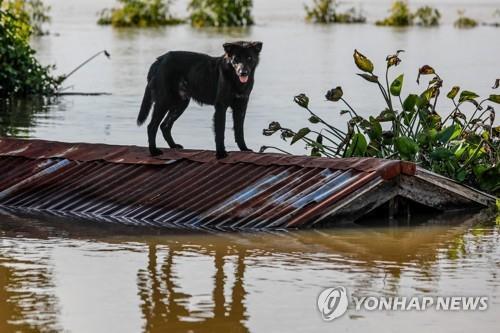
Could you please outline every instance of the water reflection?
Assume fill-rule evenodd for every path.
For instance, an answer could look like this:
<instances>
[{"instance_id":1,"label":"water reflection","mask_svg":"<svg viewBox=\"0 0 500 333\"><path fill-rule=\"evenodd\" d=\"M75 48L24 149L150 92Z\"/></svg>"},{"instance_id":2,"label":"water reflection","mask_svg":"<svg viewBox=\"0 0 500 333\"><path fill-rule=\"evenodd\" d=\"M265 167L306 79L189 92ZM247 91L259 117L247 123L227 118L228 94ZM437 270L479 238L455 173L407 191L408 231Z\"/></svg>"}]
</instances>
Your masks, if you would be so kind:
<instances>
[{"instance_id":1,"label":"water reflection","mask_svg":"<svg viewBox=\"0 0 500 333\"><path fill-rule=\"evenodd\" d=\"M446 216L440 219L432 219L417 227L340 229L282 233L186 234L108 225L103 226L68 220L46 220L0 215L0 331L56 331L62 328L69 331L88 331L89 318L93 318L93 331L134 331L133 326L146 332L239 332L260 331L263 327L297 332L304 323L312 330L321 328L323 324L314 309L314 301L319 290L325 286L340 285L347 286L351 293L370 295L457 294L490 295L490 309L486 315L460 314L461 318L487 329L495 324L500 311L498 300L500 293L500 231L485 214ZM426 313L424 318L412 317L404 320L416 321L426 320L435 328L450 320L438 314ZM362 320L351 323L348 317L339 323L340 327L351 325L374 325L380 318L370 312ZM402 319L390 318L394 323L404 325ZM106 295L99 300L86 295ZM85 312L76 311L84 306ZM121 320L110 320L116 316Z\"/></svg>"},{"instance_id":2,"label":"water reflection","mask_svg":"<svg viewBox=\"0 0 500 333\"><path fill-rule=\"evenodd\" d=\"M9 136L27 138L33 132L33 128L40 124L39 123L36 117L48 117L49 107L53 101L43 97L32 97L34 98L22 99L0 99L0 136Z\"/></svg>"}]
</instances>

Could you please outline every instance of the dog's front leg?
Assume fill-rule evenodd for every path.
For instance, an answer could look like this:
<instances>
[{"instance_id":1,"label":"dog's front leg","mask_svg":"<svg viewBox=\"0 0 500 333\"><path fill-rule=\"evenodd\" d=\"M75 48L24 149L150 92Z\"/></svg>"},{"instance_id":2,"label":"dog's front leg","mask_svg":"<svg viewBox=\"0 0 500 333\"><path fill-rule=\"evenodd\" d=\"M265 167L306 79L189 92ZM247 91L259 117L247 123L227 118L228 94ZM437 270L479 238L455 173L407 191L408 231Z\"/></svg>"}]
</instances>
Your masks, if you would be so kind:
<instances>
[{"instance_id":1,"label":"dog's front leg","mask_svg":"<svg viewBox=\"0 0 500 333\"><path fill-rule=\"evenodd\" d=\"M244 124L247 106L245 102L244 104L233 107L233 118L234 128L235 140L238 146L241 151L253 151L248 148L245 142L244 135Z\"/></svg>"},{"instance_id":2,"label":"dog's front leg","mask_svg":"<svg viewBox=\"0 0 500 333\"><path fill-rule=\"evenodd\" d=\"M215 104L214 125L215 136L216 150L216 155L217 159L221 159L227 157L228 155L226 151L224 142L225 138L225 130L226 116L227 106L222 104Z\"/></svg>"}]
</instances>

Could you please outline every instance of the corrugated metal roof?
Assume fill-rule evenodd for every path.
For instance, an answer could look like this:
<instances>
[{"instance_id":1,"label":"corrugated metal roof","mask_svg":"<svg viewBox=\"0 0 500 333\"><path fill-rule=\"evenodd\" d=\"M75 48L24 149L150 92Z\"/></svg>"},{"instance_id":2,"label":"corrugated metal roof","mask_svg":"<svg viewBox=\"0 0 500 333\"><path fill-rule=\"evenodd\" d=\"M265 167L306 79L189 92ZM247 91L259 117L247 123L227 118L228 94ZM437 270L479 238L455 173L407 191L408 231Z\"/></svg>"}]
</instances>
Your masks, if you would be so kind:
<instances>
[{"instance_id":1,"label":"corrugated metal roof","mask_svg":"<svg viewBox=\"0 0 500 333\"><path fill-rule=\"evenodd\" d=\"M21 209L131 224L196 228L283 228L311 226L325 218L340 205L364 188L392 181L401 175L415 175L415 165L405 162L367 158L332 159L270 154L232 152L227 159L220 161L216 160L213 152L194 150L164 150L164 154L158 158L150 157L146 148L133 146L116 146L100 144L51 142L39 140L1 139L0 140L0 207Z\"/></svg>"}]
</instances>

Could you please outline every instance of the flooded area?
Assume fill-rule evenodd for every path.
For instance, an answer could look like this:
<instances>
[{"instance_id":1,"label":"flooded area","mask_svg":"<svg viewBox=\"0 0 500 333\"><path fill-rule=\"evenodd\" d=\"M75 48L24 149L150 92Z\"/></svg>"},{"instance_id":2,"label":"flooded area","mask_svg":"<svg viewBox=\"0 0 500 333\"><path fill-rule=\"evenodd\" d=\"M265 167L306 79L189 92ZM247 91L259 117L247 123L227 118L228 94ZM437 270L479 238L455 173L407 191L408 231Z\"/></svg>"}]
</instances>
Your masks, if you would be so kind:
<instances>
[{"instance_id":1,"label":"flooded area","mask_svg":"<svg viewBox=\"0 0 500 333\"><path fill-rule=\"evenodd\" d=\"M254 15L257 25L248 29L198 30L185 25L153 29L116 29L96 25L97 13L103 8L112 6L115 2L98 0L81 1L51 0L53 21L49 28L51 35L33 39L33 43L42 62L57 65L56 73L67 73L92 54L104 49L111 53L111 60L101 56L65 81L66 92L108 92L111 96L68 96L60 98L49 106L19 104L1 106L12 111L0 112L0 134L74 142L99 142L117 144L147 145L146 128L136 126L136 120L146 81L147 70L156 57L170 50L192 50L221 56L224 41L242 39L263 41L264 45L246 120L246 134L248 147L256 151L264 144L281 146L294 153L305 153L302 145L289 146L281 142L278 136L264 137L261 131L272 121L276 120L290 128L302 128L307 120L307 115L292 102L293 96L303 92L311 96L311 107L334 124L347 121L338 114L343 107L325 101L324 95L327 90L342 84L345 97L364 115L379 114L385 103L377 89L357 76L352 56L354 49L359 49L375 62L377 72L384 72L386 56L400 49L407 50L402 56L403 63L393 72L394 77L402 72L407 73L403 95L415 89L422 92L425 87L416 87L416 78L419 67L425 64L433 65L444 80L444 91L455 85L474 91L483 96L490 94L493 83L500 74L492 70L500 66L499 28L481 26L474 29L455 29L452 24L457 17L457 10L465 8L468 15L484 21L500 20L492 15L499 6L497 0L467 1L411 1L413 7L430 2L443 12L442 26L435 28L398 28L376 27L372 23L357 25L317 25L304 23L303 0L255 1ZM193 102L172 129L174 138L186 148L214 149L212 126L213 109L209 106L202 107ZM347 2L344 7L359 6L371 22L386 16L391 0ZM186 1L175 1L173 12L180 16L185 15ZM229 150L238 149L228 132L226 143ZM443 97L443 108L453 109ZM163 140L157 140L161 148L167 146ZM229 120L226 127L232 131L232 125Z\"/></svg>"},{"instance_id":2,"label":"flooded area","mask_svg":"<svg viewBox=\"0 0 500 333\"><path fill-rule=\"evenodd\" d=\"M419 332L498 331L500 314L500 219L484 213L428 218L408 225L374 226L292 232L225 233L181 233L93 223L52 217L34 218L0 211L0 332L324 332L328 331ZM292 101L293 96L304 91L312 98L311 106L332 123L345 121L339 114L341 108L323 100L326 90L342 84L344 95L365 115L380 113L384 102L370 84L357 77L351 54L356 47L375 61L376 70L383 71L386 55L404 48L403 62L394 73L406 72L405 91L416 88L417 69L426 63L436 68L444 81L445 90L455 85L489 96L494 80L500 77L500 28L481 26L466 31L452 27L459 9L466 9L468 15L484 21L494 21L493 12L500 7L498 0L464 1L412 1L411 5L431 4L443 11L443 25L437 28L385 28L372 25L315 25L303 23L303 0L254 0L256 25L248 29L197 30L185 25L154 29L116 29L95 25L98 11L115 3L110 0L51 0L53 20L49 35L32 40L43 64L57 64L56 73L66 73L95 52L105 49L111 53L111 60L101 56L66 81L67 92L107 92L106 96L62 96L48 104L41 100L0 102L0 135L72 142L147 145L145 127L137 128L136 119L145 84L147 70L156 57L170 50L192 50L220 56L222 42L239 39L260 40L265 43L246 120L247 145L256 151L263 144L285 147L278 137L264 137L261 130L276 119L290 128L301 128L308 118ZM315 301L324 287L344 286L351 294L369 296L488 296L488 311L410 312L353 311L352 304L344 317L328 323L322 320ZM191 149L213 149L212 108L193 103L172 129L176 141ZM391 1L346 2L361 7L370 22L385 16ZM174 14L185 15L186 0L174 2ZM231 134L226 135L227 150L237 150ZM301 145L285 148L300 155L305 151ZM159 147L167 147L160 139Z\"/></svg>"},{"instance_id":3,"label":"flooded area","mask_svg":"<svg viewBox=\"0 0 500 333\"><path fill-rule=\"evenodd\" d=\"M497 332L500 313L500 228L495 222L476 215L433 219L412 227L376 227L293 232L253 233L207 233L189 234L167 233L53 219L45 220L3 215L0 225L0 289L2 293L0 308L0 332L47 332L61 331L76 332L320 332L328 331L419 332L423 331L458 332L473 330ZM418 296L480 295L489 297L489 310L469 312L460 311L438 312L434 310L401 312L366 311L354 312L351 305L346 315L332 322L323 322L316 306L316 298L322 289L331 286L344 286L351 294L375 296L381 295Z\"/></svg>"}]
</instances>

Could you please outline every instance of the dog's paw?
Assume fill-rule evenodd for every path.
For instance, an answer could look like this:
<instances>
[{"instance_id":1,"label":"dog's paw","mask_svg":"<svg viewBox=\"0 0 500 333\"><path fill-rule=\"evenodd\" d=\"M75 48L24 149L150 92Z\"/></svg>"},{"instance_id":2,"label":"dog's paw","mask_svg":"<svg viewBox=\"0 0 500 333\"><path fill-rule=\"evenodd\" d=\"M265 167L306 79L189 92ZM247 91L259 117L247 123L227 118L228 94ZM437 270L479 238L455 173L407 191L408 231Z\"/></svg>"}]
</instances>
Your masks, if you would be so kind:
<instances>
[{"instance_id":1,"label":"dog's paw","mask_svg":"<svg viewBox=\"0 0 500 333\"><path fill-rule=\"evenodd\" d=\"M184 149L184 147L183 146L179 144L176 144L171 147L173 149Z\"/></svg>"},{"instance_id":2,"label":"dog's paw","mask_svg":"<svg viewBox=\"0 0 500 333\"><path fill-rule=\"evenodd\" d=\"M228 155L229 154L225 151L217 151L216 154L216 158L219 159L223 159L227 157Z\"/></svg>"},{"instance_id":3,"label":"dog's paw","mask_svg":"<svg viewBox=\"0 0 500 333\"><path fill-rule=\"evenodd\" d=\"M158 156L162 154L162 151L160 149L156 148L149 148L149 149L151 156Z\"/></svg>"},{"instance_id":4,"label":"dog's paw","mask_svg":"<svg viewBox=\"0 0 500 333\"><path fill-rule=\"evenodd\" d=\"M246 148L240 149L242 152L253 152L253 150L248 148L247 146Z\"/></svg>"}]
</instances>

